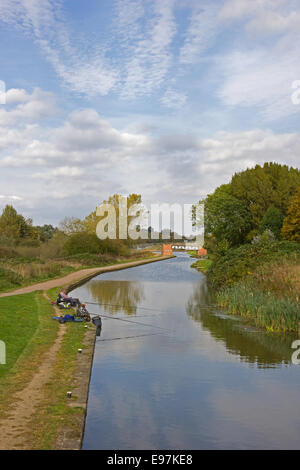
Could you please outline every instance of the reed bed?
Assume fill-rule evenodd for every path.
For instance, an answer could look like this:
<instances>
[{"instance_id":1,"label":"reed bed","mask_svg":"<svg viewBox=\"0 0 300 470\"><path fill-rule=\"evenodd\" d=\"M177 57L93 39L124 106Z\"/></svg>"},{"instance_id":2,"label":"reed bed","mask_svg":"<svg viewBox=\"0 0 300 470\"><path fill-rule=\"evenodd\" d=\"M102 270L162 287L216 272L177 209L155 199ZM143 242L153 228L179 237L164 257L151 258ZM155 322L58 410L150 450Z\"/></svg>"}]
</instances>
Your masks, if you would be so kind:
<instances>
[{"instance_id":1,"label":"reed bed","mask_svg":"<svg viewBox=\"0 0 300 470\"><path fill-rule=\"evenodd\" d=\"M265 292L257 288L255 290L253 285L247 285L240 283L233 286L225 288L218 293L217 300L219 305L226 308L229 313L234 314L238 314L254 323L258 327L262 327L270 331L293 332L297 332L299 328L300 316L300 305L296 298L290 298L287 296L280 297L271 291Z\"/></svg>"}]
</instances>

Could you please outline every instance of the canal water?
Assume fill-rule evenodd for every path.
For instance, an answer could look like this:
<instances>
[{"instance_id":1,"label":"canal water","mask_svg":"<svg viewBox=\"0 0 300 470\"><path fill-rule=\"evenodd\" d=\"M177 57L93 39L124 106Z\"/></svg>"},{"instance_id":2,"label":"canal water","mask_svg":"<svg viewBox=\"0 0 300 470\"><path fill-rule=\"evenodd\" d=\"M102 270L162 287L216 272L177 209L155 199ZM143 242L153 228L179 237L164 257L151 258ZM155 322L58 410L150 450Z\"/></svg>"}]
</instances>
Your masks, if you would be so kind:
<instances>
[{"instance_id":1,"label":"canal water","mask_svg":"<svg viewBox=\"0 0 300 470\"><path fill-rule=\"evenodd\" d=\"M179 253L176 258L100 275L72 292L73 296L99 305L88 304L90 312L104 314L102 328L97 337L90 387L83 449L279 449L300 448L300 408L299 404L300 366L291 363L293 337L263 332L248 326L237 317L227 315L217 309L207 288L205 276L190 267L192 260L187 254Z\"/></svg>"}]
</instances>

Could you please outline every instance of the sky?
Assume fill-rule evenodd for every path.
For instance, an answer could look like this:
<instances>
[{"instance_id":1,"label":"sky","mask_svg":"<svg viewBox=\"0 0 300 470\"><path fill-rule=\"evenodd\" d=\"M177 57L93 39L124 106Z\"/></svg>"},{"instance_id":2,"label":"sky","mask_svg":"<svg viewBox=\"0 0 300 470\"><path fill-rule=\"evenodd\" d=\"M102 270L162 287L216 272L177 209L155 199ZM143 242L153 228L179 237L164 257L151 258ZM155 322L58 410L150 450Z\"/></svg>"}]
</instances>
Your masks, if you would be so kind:
<instances>
[{"instance_id":1,"label":"sky","mask_svg":"<svg viewBox=\"0 0 300 470\"><path fill-rule=\"evenodd\" d=\"M0 0L0 212L7 202L38 224L51 223L56 225L66 216L84 217L112 194L140 193L147 207L154 203L187 204L196 202L221 184L229 182L233 173L271 160L299 168L300 142L300 0L88 0Z\"/></svg>"}]
</instances>

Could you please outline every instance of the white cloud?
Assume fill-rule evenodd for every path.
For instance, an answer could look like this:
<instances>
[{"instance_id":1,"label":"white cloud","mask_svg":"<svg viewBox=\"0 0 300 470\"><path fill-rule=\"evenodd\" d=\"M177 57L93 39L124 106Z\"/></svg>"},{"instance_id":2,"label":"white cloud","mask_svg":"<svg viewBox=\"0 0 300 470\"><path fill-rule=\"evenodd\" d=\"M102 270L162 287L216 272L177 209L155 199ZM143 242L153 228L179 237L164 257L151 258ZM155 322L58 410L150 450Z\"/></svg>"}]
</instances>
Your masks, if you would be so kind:
<instances>
[{"instance_id":1,"label":"white cloud","mask_svg":"<svg viewBox=\"0 0 300 470\"><path fill-rule=\"evenodd\" d=\"M140 192L146 201L184 202L189 203L211 191L218 185L228 181L234 172L268 161L275 161L297 166L300 149L300 136L299 132L278 134L270 130L255 129L243 132L220 132L208 138L200 138L194 134L185 135L175 131L155 137L140 131L132 132L114 127L109 121L105 120L94 109L81 109L71 113L62 125L55 127L42 127L39 121L28 126L21 118L15 123L0 129L0 160L1 174L9 175L1 182L4 193L14 193L23 198L23 204L40 206L42 200L50 208L55 206L54 200L71 201L72 207L80 207L83 202L89 207L86 211L114 192ZM20 104L16 103L9 112L14 113Z\"/></svg>"},{"instance_id":2,"label":"white cloud","mask_svg":"<svg viewBox=\"0 0 300 470\"><path fill-rule=\"evenodd\" d=\"M239 44L233 50L217 57L216 73L223 77L223 83L218 90L218 95L224 104L232 106L254 107L261 117L267 121L277 120L283 117L295 114L298 110L291 102L291 85L300 75L299 53L300 25L300 19L299 2L292 0L227 0L219 14L219 19L225 25L224 20L239 21L246 34L244 37L240 31Z\"/></svg>"},{"instance_id":3,"label":"white cloud","mask_svg":"<svg viewBox=\"0 0 300 470\"><path fill-rule=\"evenodd\" d=\"M73 215L84 215L100 202L114 192L125 193L136 192L141 193L146 204L156 201L192 203L209 192L214 190L216 186L229 181L233 173L269 161L276 161L297 167L300 150L300 136L299 132L278 134L270 130L255 129L243 132L220 132L208 138L199 138L196 134L182 135L177 132L157 136L145 135L141 132L130 132L115 127L105 120L93 109L82 109L71 113L65 123L57 127L44 128L36 124L29 127L6 127L0 137L0 141L7 136L6 145L1 145L0 158L1 175L6 174L6 178L1 178L2 194L16 194L22 200L17 200L19 210L25 209L30 214L45 206L57 221L65 215L67 207L72 208ZM57 199L61 203L57 209Z\"/></svg>"},{"instance_id":4,"label":"white cloud","mask_svg":"<svg viewBox=\"0 0 300 470\"><path fill-rule=\"evenodd\" d=\"M274 54L270 54L268 50L261 48L251 52L247 51L235 51L224 56L218 59L218 63L216 67L224 80L217 93L225 105L234 106L257 107L257 112L266 120L270 121L299 112L298 108L291 103L291 85L296 78L300 75L300 65L297 59L298 53L296 44L291 43L289 48L285 51L281 51L279 46L274 48Z\"/></svg>"},{"instance_id":5,"label":"white cloud","mask_svg":"<svg viewBox=\"0 0 300 470\"><path fill-rule=\"evenodd\" d=\"M179 62L182 64L193 64L198 62L200 56L210 47L218 33L219 27L217 19L217 14L219 7L219 2L214 2L206 3L201 2L193 11L190 19L190 23L186 33L184 43L179 52Z\"/></svg>"},{"instance_id":6,"label":"white cloud","mask_svg":"<svg viewBox=\"0 0 300 470\"><path fill-rule=\"evenodd\" d=\"M105 52L104 47L98 48L93 48L89 54L76 45L76 37L71 38L62 13L62 0L52 2L49 0L2 0L0 11L0 20L10 24L32 36L54 68L58 75L66 86L73 91L83 93L87 95L96 95L94 94L106 95L115 85L118 75L118 71L114 69L110 63L105 57Z\"/></svg>"},{"instance_id":7,"label":"white cloud","mask_svg":"<svg viewBox=\"0 0 300 470\"><path fill-rule=\"evenodd\" d=\"M0 199L10 200L14 201L18 201L22 200L22 198L18 196L14 195L9 195L11 196L5 195L0 195Z\"/></svg>"},{"instance_id":8,"label":"white cloud","mask_svg":"<svg viewBox=\"0 0 300 470\"><path fill-rule=\"evenodd\" d=\"M150 94L154 90L161 86L172 64L172 60L171 45L176 32L176 24L174 16L174 0L154 0L153 7L149 19L144 15L144 21L146 21L146 25L139 25L135 24L134 30L141 32L133 42L132 36L126 38L123 51L125 59L124 66L125 67L121 95L124 98L131 98L138 95ZM122 15L121 29L123 26L124 18L128 18L130 14L130 10L125 14L126 3ZM138 10L141 12L135 17L135 21L140 21L142 10Z\"/></svg>"},{"instance_id":9,"label":"white cloud","mask_svg":"<svg viewBox=\"0 0 300 470\"><path fill-rule=\"evenodd\" d=\"M185 104L187 99L187 95L181 92L176 91L169 88L165 93L161 99L161 103L165 106L169 108L172 108L177 109L182 108Z\"/></svg>"},{"instance_id":10,"label":"white cloud","mask_svg":"<svg viewBox=\"0 0 300 470\"><path fill-rule=\"evenodd\" d=\"M0 107L0 125L5 126L17 122L33 121L54 116L57 112L54 95L52 93L44 91L39 88L35 88L31 94L28 93L21 89L11 89L7 91L7 105Z\"/></svg>"},{"instance_id":11,"label":"white cloud","mask_svg":"<svg viewBox=\"0 0 300 470\"><path fill-rule=\"evenodd\" d=\"M252 34L257 33L267 34L268 33L295 32L299 31L300 23L299 3L294 0L227 0L225 3L218 16L222 20L244 20L246 24L246 30Z\"/></svg>"}]
</instances>

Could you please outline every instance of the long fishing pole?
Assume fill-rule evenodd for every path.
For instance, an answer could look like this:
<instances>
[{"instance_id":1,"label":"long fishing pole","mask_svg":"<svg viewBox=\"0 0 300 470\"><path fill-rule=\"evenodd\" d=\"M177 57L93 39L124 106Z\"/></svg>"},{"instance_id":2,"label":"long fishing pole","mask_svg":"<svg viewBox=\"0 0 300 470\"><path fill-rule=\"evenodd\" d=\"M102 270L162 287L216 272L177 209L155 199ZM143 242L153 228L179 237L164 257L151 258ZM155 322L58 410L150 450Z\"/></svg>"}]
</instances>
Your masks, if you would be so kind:
<instances>
[{"instance_id":1,"label":"long fishing pole","mask_svg":"<svg viewBox=\"0 0 300 470\"><path fill-rule=\"evenodd\" d=\"M165 328L159 327L155 325L138 322L132 320L128 320L123 318L118 317L114 317L106 315L93 312L90 312L90 314L110 319L122 321L126 322L140 325L159 329L167 331L169 331Z\"/></svg>"},{"instance_id":2,"label":"long fishing pole","mask_svg":"<svg viewBox=\"0 0 300 470\"><path fill-rule=\"evenodd\" d=\"M157 309L149 308L137 306L132 306L116 304L107 304L94 302L90 302L86 301L85 304L95 305L100 306L106 306L119 308L126 309L138 309L150 311L154 311L165 314L169 312L164 311ZM204 304L201 304L196 307L205 309L212 308L216 308L219 306L215 304L206 305Z\"/></svg>"},{"instance_id":3,"label":"long fishing pole","mask_svg":"<svg viewBox=\"0 0 300 470\"><path fill-rule=\"evenodd\" d=\"M110 338L106 338L98 340L98 342L114 341L115 340L128 339L144 337L150 336L154 336L162 334L163 333L152 333L148 334L144 334L131 336L120 337Z\"/></svg>"}]
</instances>

